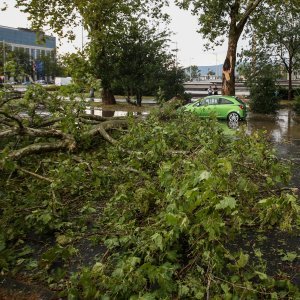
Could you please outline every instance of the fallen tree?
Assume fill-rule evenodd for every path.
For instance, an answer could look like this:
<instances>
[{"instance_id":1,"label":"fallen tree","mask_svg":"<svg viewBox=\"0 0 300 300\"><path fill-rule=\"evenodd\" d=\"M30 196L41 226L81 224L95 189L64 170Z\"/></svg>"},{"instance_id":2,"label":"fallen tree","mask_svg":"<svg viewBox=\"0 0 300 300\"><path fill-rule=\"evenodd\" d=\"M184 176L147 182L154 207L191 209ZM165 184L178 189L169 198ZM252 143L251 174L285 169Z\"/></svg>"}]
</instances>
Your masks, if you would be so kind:
<instances>
[{"instance_id":1,"label":"fallen tree","mask_svg":"<svg viewBox=\"0 0 300 300\"><path fill-rule=\"evenodd\" d=\"M231 136L226 135L215 120L203 120L177 111L168 104L142 121L131 118L124 120L108 120L101 117L84 115L84 104L75 99L65 103L55 95L48 95L48 116L41 116L34 107L46 106L46 96L40 97L35 89L35 96L19 103L23 108L23 113L16 114L18 105L13 103L2 105L1 126L2 131L15 131L15 135L3 134L0 183L4 188L0 190L0 269L4 275L24 274L32 281L45 283L60 295L74 299L97 299L101 298L122 299L201 299L221 298L278 299L299 297L299 290L293 279L293 268L284 271L276 260L282 256L262 243L271 241L272 232L281 233L286 237L297 231L300 211L295 190L287 187L290 176L288 164L280 161L262 134L248 135L244 129ZM67 140L67 146L54 152L33 152L25 155L13 156L14 152L46 141L55 145ZM281 248L291 261L298 256L282 244ZM34 136L35 130L48 132ZM42 128L38 126L47 123L52 124ZM126 131L112 130L126 127ZM272 260L265 259L271 252ZM20 135L24 127L26 135ZM52 137L48 131L55 132Z\"/></svg>"},{"instance_id":2,"label":"fallen tree","mask_svg":"<svg viewBox=\"0 0 300 300\"><path fill-rule=\"evenodd\" d=\"M88 140L96 135L100 135L104 140L116 145L116 141L109 135L108 131L115 128L126 127L128 122L126 120L114 119L84 114L85 105L83 99L79 99L74 94L67 102L64 97L56 93L52 95L38 85L33 85L27 91L23 100L11 101L14 99L6 99L4 91L2 100L0 103L0 138L17 138L19 142L16 146L10 144L4 149L5 159L18 160L26 156L37 154L63 150L73 152L83 145L81 145L81 139ZM82 126L87 124L86 129L81 131ZM87 120L94 121L88 124Z\"/></svg>"}]
</instances>

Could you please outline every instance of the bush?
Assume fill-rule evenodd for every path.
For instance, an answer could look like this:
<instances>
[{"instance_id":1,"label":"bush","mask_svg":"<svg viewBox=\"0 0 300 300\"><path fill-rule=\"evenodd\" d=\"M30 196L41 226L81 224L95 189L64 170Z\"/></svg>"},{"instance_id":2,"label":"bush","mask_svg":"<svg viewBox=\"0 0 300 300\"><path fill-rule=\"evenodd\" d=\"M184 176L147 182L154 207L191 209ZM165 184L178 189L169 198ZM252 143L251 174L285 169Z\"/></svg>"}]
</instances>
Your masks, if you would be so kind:
<instances>
[{"instance_id":1,"label":"bush","mask_svg":"<svg viewBox=\"0 0 300 300\"><path fill-rule=\"evenodd\" d=\"M83 93L86 91L80 86L75 84L70 84L68 85L60 86L59 89L60 92L66 95L70 94Z\"/></svg>"},{"instance_id":2,"label":"bush","mask_svg":"<svg viewBox=\"0 0 300 300\"><path fill-rule=\"evenodd\" d=\"M48 92L59 91L60 89L60 87L55 85L47 85L49 86L44 86L45 88Z\"/></svg>"},{"instance_id":3,"label":"bush","mask_svg":"<svg viewBox=\"0 0 300 300\"><path fill-rule=\"evenodd\" d=\"M300 115L300 96L299 96L295 98L294 109L294 110L296 113L296 114Z\"/></svg>"},{"instance_id":4,"label":"bush","mask_svg":"<svg viewBox=\"0 0 300 300\"><path fill-rule=\"evenodd\" d=\"M251 83L250 88L250 109L255 112L262 113L274 113L279 107L278 98L275 93L276 89L275 83L273 79L266 76L262 75L257 77L255 82Z\"/></svg>"},{"instance_id":5,"label":"bush","mask_svg":"<svg viewBox=\"0 0 300 300\"><path fill-rule=\"evenodd\" d=\"M277 96L278 100L287 100L288 98L288 89L280 86L277 89ZM292 98L294 98L298 96L300 96L300 89L298 88L294 88L292 91Z\"/></svg>"},{"instance_id":6,"label":"bush","mask_svg":"<svg viewBox=\"0 0 300 300\"><path fill-rule=\"evenodd\" d=\"M246 85L250 90L250 100L249 104L252 111L260 113L274 113L279 107L278 89L276 85L276 81L278 80L280 72L278 66L274 65L270 59L271 58L262 51L255 52L249 51L244 52L245 57L243 63L239 68L240 74L244 76L246 81Z\"/></svg>"}]
</instances>

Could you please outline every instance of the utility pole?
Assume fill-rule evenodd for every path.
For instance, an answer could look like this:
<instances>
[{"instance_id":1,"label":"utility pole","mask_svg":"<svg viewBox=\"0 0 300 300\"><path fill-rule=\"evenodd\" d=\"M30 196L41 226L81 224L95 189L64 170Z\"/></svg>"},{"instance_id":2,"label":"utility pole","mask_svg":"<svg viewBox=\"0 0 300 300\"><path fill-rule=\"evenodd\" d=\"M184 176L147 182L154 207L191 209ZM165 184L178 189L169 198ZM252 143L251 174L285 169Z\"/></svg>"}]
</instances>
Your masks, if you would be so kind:
<instances>
[{"instance_id":1,"label":"utility pole","mask_svg":"<svg viewBox=\"0 0 300 300\"><path fill-rule=\"evenodd\" d=\"M82 18L81 23L81 50L83 53L83 49L84 41L83 43L84 35L83 20Z\"/></svg>"},{"instance_id":2,"label":"utility pole","mask_svg":"<svg viewBox=\"0 0 300 300\"><path fill-rule=\"evenodd\" d=\"M215 53L216 57L216 79L218 79L218 69L217 56L218 56L217 53Z\"/></svg>"}]
</instances>

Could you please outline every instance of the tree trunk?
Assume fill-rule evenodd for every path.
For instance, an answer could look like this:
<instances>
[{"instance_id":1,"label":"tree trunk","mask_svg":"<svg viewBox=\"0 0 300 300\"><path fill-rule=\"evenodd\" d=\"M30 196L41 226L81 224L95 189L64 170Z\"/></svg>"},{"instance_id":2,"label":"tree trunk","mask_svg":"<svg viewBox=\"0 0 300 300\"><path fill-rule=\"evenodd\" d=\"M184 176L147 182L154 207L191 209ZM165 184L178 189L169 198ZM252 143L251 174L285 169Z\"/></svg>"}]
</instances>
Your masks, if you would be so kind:
<instances>
[{"instance_id":1,"label":"tree trunk","mask_svg":"<svg viewBox=\"0 0 300 300\"><path fill-rule=\"evenodd\" d=\"M105 104L109 105L116 104L116 101L114 96L112 92L109 88L103 88L102 91L102 103Z\"/></svg>"},{"instance_id":2,"label":"tree trunk","mask_svg":"<svg viewBox=\"0 0 300 300\"><path fill-rule=\"evenodd\" d=\"M141 106L142 100L142 96L140 91L138 89L136 97L137 99L137 106Z\"/></svg>"},{"instance_id":3,"label":"tree trunk","mask_svg":"<svg viewBox=\"0 0 300 300\"><path fill-rule=\"evenodd\" d=\"M292 100L293 96L292 83L292 72L293 70L292 59L290 58L288 70L288 100Z\"/></svg>"},{"instance_id":4,"label":"tree trunk","mask_svg":"<svg viewBox=\"0 0 300 300\"><path fill-rule=\"evenodd\" d=\"M229 95L234 96L235 94L235 74L236 54L237 50L238 34L234 32L230 32L229 37L228 48L226 58L224 62L222 73L222 94L225 95Z\"/></svg>"}]
</instances>

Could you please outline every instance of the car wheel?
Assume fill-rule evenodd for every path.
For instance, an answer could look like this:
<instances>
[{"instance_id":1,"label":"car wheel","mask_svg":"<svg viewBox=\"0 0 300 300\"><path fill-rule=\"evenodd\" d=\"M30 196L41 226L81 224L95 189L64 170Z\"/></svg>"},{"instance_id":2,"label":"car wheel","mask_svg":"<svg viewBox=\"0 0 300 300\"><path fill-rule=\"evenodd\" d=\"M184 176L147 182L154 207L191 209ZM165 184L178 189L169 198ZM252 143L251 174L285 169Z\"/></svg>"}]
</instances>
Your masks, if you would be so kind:
<instances>
[{"instance_id":1,"label":"car wheel","mask_svg":"<svg viewBox=\"0 0 300 300\"><path fill-rule=\"evenodd\" d=\"M232 112L228 114L228 121L231 122L238 122L239 120L239 114L235 112Z\"/></svg>"}]
</instances>

